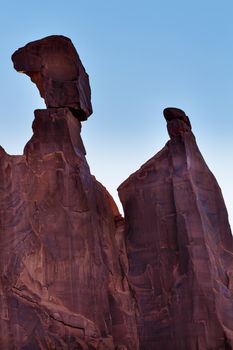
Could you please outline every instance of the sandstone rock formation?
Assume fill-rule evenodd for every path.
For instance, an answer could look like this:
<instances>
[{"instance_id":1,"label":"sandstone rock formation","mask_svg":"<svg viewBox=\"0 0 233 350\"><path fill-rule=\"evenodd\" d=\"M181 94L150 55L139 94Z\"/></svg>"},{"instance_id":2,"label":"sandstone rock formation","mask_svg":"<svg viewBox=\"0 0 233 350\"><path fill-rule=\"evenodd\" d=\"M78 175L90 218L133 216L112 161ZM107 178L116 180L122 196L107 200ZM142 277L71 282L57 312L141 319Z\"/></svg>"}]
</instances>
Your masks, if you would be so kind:
<instances>
[{"instance_id":1,"label":"sandstone rock formation","mask_svg":"<svg viewBox=\"0 0 233 350\"><path fill-rule=\"evenodd\" d=\"M67 349L101 349L138 349L138 341L135 317L135 303L130 291L126 275L127 261L124 244L122 220L115 204L108 192L91 174L85 158L85 150L80 136L81 126L80 122L73 114L73 108L61 107L35 111L35 119L33 123L33 136L26 146L22 156L10 156L1 148L0 155L0 172L1 176L0 195L0 244L1 248L0 263L0 349L8 350ZM35 47L35 59L41 58L46 43L46 53L53 51L54 37L25 46L28 56L22 49L12 56L17 68L22 66L30 76L28 69L33 70L34 64L30 49ZM71 44L67 39L56 37L55 53L59 45L61 51L58 56L59 75L64 74L63 79L65 83L71 78L69 72L66 80L66 53L63 61L63 54ZM41 73L46 85L45 94L56 98L60 95L55 91L50 91L50 68L45 63L46 69ZM80 86L87 84L87 77L77 76ZM85 105L90 106L91 102L87 100ZM53 56L55 68L57 62ZM77 95L77 104L81 98ZM62 61L65 65L63 71Z\"/></svg>"},{"instance_id":2,"label":"sandstone rock formation","mask_svg":"<svg viewBox=\"0 0 233 350\"><path fill-rule=\"evenodd\" d=\"M220 189L214 177L208 168L196 144L189 120L183 111L173 108L167 108L164 112L171 139L162 150L125 181L119 188L119 195L124 207L126 228L127 249L129 261L129 280L139 308L137 320L141 350L202 350L233 349L233 243L226 210Z\"/></svg>"},{"instance_id":3,"label":"sandstone rock formation","mask_svg":"<svg viewBox=\"0 0 233 350\"><path fill-rule=\"evenodd\" d=\"M20 72L27 74L38 87L41 97L44 97L47 108L56 107L69 107L77 118L82 121L87 119L92 113L91 96L91 92L89 84L89 78L71 41L68 37L54 35L29 43L24 47L17 50L12 57L15 69Z\"/></svg>"},{"instance_id":4,"label":"sandstone rock formation","mask_svg":"<svg viewBox=\"0 0 233 350\"><path fill-rule=\"evenodd\" d=\"M85 159L85 153L80 134L80 123L67 108L36 110L33 126L34 135L25 147L24 156L10 156L1 150L0 166L1 178L0 203L1 213L1 252L0 269L1 273L0 300L1 329L0 338L0 349L116 349L138 349L134 302L131 296L126 276L127 264L124 247L123 232L118 211L106 189L92 177Z\"/></svg>"},{"instance_id":5,"label":"sandstone rock formation","mask_svg":"<svg viewBox=\"0 0 233 350\"><path fill-rule=\"evenodd\" d=\"M26 144L23 156L10 156L0 147L0 349L7 350L226 350L233 349L233 243L226 210L220 189L214 177L208 168L196 144L189 119L181 109L169 107L163 111L171 139L160 152L147 162L119 187L119 193L124 207L125 219L121 216L110 194L91 174L85 156L85 150L81 137L81 122L91 114L91 106L89 81L78 55L69 39L61 36L53 36L28 44L13 55L14 66L19 71L26 73L37 86L47 105L47 109L35 111L32 139Z\"/></svg>"}]
</instances>

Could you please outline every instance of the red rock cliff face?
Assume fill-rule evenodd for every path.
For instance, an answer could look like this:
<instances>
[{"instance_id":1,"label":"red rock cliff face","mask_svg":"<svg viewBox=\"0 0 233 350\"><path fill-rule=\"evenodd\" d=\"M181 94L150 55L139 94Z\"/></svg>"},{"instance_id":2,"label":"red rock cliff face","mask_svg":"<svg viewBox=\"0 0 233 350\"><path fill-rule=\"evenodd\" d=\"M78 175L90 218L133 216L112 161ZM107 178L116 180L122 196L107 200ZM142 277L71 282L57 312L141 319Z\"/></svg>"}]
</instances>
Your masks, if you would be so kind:
<instances>
[{"instance_id":1,"label":"red rock cliff face","mask_svg":"<svg viewBox=\"0 0 233 350\"><path fill-rule=\"evenodd\" d=\"M65 97L61 106L35 111L35 119L33 123L33 136L26 146L23 156L10 156L1 148L0 155L0 244L1 248L0 263L0 348L6 350L20 349L25 350L48 349L138 349L138 341L135 317L135 306L126 277L127 261L124 244L122 220L113 200L106 190L91 174L85 158L85 150L80 136L81 126L79 119L83 119L83 112L80 99L84 99L90 107L88 79L81 80L78 68L75 79L85 86L86 95L73 95L77 102L75 114ZM28 56L31 48L30 44L13 56L15 66L22 65L27 72ZM56 100L57 94L62 94L63 85L59 91L51 90L50 82L45 88L45 96L51 95ZM63 55L70 48L65 46L55 58L61 63ZM49 37L46 41L49 52L53 49L54 37ZM60 38L56 36L55 49ZM62 36L60 45L65 40ZM36 43L31 43L34 50ZM62 77L66 84L68 79ZM36 46L41 47L38 40ZM49 69L46 76L50 76Z\"/></svg>"},{"instance_id":2,"label":"red rock cliff face","mask_svg":"<svg viewBox=\"0 0 233 350\"><path fill-rule=\"evenodd\" d=\"M88 118L92 112L89 78L70 39L60 36L51 36L29 44L15 52L12 58L16 69L27 74L37 86L48 108L44 110L36 110L33 125L33 136L26 146L22 156L10 156L0 147L0 349L7 350L212 350L233 349L233 244L226 210L220 189L198 150L188 117L179 109L169 108L164 111L171 139L162 150L120 186L119 193L125 210L125 220L121 217L113 200L107 191L91 174L85 158L85 151L80 134L82 121Z\"/></svg>"},{"instance_id":3,"label":"red rock cliff face","mask_svg":"<svg viewBox=\"0 0 233 350\"><path fill-rule=\"evenodd\" d=\"M161 151L146 163L120 186L119 193L125 212L127 247L129 262L129 280L137 301L139 311L137 321L140 340L140 350L182 350L233 349L233 251L232 238L226 210L220 189L214 177L208 168L196 144L189 120L181 110L169 108L163 112L168 122L168 129L171 139Z\"/></svg>"}]
</instances>

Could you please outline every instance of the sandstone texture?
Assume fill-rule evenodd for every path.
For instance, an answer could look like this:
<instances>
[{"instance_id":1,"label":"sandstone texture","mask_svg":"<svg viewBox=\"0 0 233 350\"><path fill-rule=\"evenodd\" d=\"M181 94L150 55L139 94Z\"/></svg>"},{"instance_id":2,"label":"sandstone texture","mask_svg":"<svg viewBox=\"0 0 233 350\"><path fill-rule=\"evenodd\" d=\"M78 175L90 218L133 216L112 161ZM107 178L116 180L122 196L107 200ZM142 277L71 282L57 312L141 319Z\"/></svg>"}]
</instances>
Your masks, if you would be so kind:
<instances>
[{"instance_id":1,"label":"sandstone texture","mask_svg":"<svg viewBox=\"0 0 233 350\"><path fill-rule=\"evenodd\" d=\"M78 54L70 39L63 36L53 35L30 43L16 51L12 56L14 67L17 71L27 74L36 85L39 90L40 94L44 99L47 107L69 107L75 116L80 120L86 120L92 114L91 93L89 82L89 78L82 64Z\"/></svg>"},{"instance_id":2,"label":"sandstone texture","mask_svg":"<svg viewBox=\"0 0 233 350\"><path fill-rule=\"evenodd\" d=\"M178 109L168 108L163 112L168 124L168 131L171 139L162 150L125 181L119 188L119 195L124 207L125 217L127 248L129 263L129 279L138 307L137 323L140 341L140 350L194 350L233 349L233 243L226 210L220 189L213 175L208 168L196 144L195 138L191 131L190 123L184 112Z\"/></svg>"},{"instance_id":3,"label":"sandstone texture","mask_svg":"<svg viewBox=\"0 0 233 350\"><path fill-rule=\"evenodd\" d=\"M123 221L112 198L104 187L92 176L85 158L85 150L80 136L81 124L70 106L60 107L43 110L36 110L32 138L26 145L22 156L11 156L0 148L0 251L0 349L9 350L65 349L69 350L104 349L139 349L135 316L136 310L126 275L128 266L123 234L124 230ZM46 85L44 98L58 98L59 92L66 91L66 67L70 73L67 61L73 60L73 77L79 79L80 86L86 86L87 78L76 54L62 61L63 53L73 45L62 37L50 37L28 45L12 56L18 70L23 69L28 74L33 70L40 72ZM52 78L56 78L56 69L59 69L57 82L64 73L64 85L58 92L50 90L51 77L50 52L54 61L54 70ZM45 70L40 71L42 59ZM81 103L77 88L77 102ZM37 68L34 63L38 57L39 62ZM81 75L74 70L82 69ZM59 46L62 53L57 52ZM55 59L57 54L58 65Z\"/></svg>"},{"instance_id":4,"label":"sandstone texture","mask_svg":"<svg viewBox=\"0 0 233 350\"><path fill-rule=\"evenodd\" d=\"M36 110L33 126L34 135L25 147L24 156L9 156L2 149L0 160L1 184L0 194L1 228L0 244L1 248L0 269L1 273L0 298L1 331L0 336L0 349L116 349L138 349L134 301L131 296L126 276L127 264L120 216L114 203L107 191L91 174L85 158L85 152L80 135L80 123L71 113L68 108L60 109Z\"/></svg>"},{"instance_id":5,"label":"sandstone texture","mask_svg":"<svg viewBox=\"0 0 233 350\"><path fill-rule=\"evenodd\" d=\"M213 175L208 168L196 144L188 116L181 109L169 107L164 110L170 140L163 149L126 180L119 188L119 194L124 208L125 218L121 216L113 199L106 189L91 173L85 157L86 153L81 137L81 122L91 114L91 96L88 76L71 41L63 36L52 36L28 44L17 51L12 57L16 70L26 73L37 86L46 103L47 109L36 110L33 125L33 135L25 147L23 155L10 157L0 146L0 350L228 350L233 349L233 242L226 210L220 189Z\"/></svg>"}]
</instances>

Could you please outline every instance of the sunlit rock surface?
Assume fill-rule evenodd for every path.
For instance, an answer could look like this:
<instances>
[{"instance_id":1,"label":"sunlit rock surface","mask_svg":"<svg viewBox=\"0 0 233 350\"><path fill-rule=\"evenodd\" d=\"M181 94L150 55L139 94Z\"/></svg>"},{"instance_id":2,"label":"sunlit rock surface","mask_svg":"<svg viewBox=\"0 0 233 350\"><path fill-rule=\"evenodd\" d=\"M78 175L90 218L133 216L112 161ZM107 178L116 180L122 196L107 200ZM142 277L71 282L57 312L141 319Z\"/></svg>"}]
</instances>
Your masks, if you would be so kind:
<instances>
[{"instance_id":1,"label":"sunlit rock surface","mask_svg":"<svg viewBox=\"0 0 233 350\"><path fill-rule=\"evenodd\" d=\"M140 340L140 350L184 350L233 349L233 251L232 238L226 210L220 189L213 175L208 168L196 144L189 120L183 111L173 108L168 108L163 112L168 124L168 131L171 139L160 152L147 162L120 186L119 191L125 214L127 249L129 261L129 279L138 307L137 323Z\"/></svg>"}]
</instances>

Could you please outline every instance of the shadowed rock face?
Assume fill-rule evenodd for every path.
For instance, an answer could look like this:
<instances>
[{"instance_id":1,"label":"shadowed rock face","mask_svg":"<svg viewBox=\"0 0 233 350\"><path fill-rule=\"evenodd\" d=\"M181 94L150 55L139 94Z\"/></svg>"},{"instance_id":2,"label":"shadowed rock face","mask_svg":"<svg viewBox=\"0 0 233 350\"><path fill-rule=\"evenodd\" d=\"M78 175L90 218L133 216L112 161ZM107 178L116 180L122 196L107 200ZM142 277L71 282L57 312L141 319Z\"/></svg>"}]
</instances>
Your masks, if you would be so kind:
<instances>
[{"instance_id":1,"label":"shadowed rock face","mask_svg":"<svg viewBox=\"0 0 233 350\"><path fill-rule=\"evenodd\" d=\"M89 84L89 78L73 45L70 39L63 36L59 36L53 35L30 43L16 51L12 56L14 67L17 71L27 74L37 86L41 96L45 99L46 107L69 107L75 116L80 120L86 120L92 114L91 97L91 92Z\"/></svg>"},{"instance_id":2,"label":"shadowed rock face","mask_svg":"<svg viewBox=\"0 0 233 350\"><path fill-rule=\"evenodd\" d=\"M233 349L233 251L232 238L226 210L220 189L214 177L208 168L196 144L195 138L191 131L190 123L183 111L173 108L168 108L163 112L168 123L168 131L171 139L162 150L145 164L119 187L119 195L124 207L129 265L129 280L137 302L139 311L137 321L140 340L140 350L182 350Z\"/></svg>"}]
</instances>

